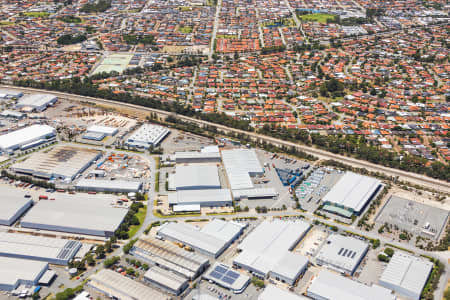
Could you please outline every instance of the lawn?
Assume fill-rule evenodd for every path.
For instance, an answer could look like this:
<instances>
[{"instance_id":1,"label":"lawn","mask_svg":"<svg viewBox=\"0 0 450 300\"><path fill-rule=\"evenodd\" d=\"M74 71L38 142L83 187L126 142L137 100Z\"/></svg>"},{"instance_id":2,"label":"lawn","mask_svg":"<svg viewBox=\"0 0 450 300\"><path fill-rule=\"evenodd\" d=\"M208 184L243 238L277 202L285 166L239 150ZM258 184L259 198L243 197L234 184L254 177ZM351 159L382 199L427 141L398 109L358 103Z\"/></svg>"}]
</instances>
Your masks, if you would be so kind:
<instances>
[{"instance_id":1,"label":"lawn","mask_svg":"<svg viewBox=\"0 0 450 300\"><path fill-rule=\"evenodd\" d=\"M327 20L332 20L336 17L334 15L322 13L314 13L316 14L312 14L304 15L300 16L301 20L306 21L310 21L322 23L327 23Z\"/></svg>"},{"instance_id":2,"label":"lawn","mask_svg":"<svg viewBox=\"0 0 450 300\"><path fill-rule=\"evenodd\" d=\"M186 34L188 34L192 32L193 30L194 29L190 26L180 26L179 29L180 32Z\"/></svg>"},{"instance_id":3,"label":"lawn","mask_svg":"<svg viewBox=\"0 0 450 300\"><path fill-rule=\"evenodd\" d=\"M23 13L25 16L32 17L37 17L35 18L41 17L39 18L47 17L51 14L47 12L25 12Z\"/></svg>"},{"instance_id":4,"label":"lawn","mask_svg":"<svg viewBox=\"0 0 450 300\"><path fill-rule=\"evenodd\" d=\"M147 210L147 206L145 205L144 207L139 209L139 210L136 214L136 216L138 219L140 223L139 225L135 225L131 226L128 232L129 238L131 239L137 232L140 229L144 222L146 216Z\"/></svg>"},{"instance_id":5,"label":"lawn","mask_svg":"<svg viewBox=\"0 0 450 300\"><path fill-rule=\"evenodd\" d=\"M8 21L0 21L0 26L7 26L12 25L15 23Z\"/></svg>"}]
</instances>

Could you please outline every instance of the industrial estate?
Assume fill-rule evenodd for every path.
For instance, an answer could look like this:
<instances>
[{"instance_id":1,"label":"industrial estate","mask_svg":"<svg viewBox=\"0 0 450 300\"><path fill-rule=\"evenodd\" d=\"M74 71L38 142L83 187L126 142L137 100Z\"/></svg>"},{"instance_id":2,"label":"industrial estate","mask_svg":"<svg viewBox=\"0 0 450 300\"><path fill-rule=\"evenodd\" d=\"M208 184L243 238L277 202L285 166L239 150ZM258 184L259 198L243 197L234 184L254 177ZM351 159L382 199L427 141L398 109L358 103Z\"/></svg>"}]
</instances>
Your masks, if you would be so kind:
<instances>
[{"instance_id":1,"label":"industrial estate","mask_svg":"<svg viewBox=\"0 0 450 300\"><path fill-rule=\"evenodd\" d=\"M450 3L444 0L75 0L0 0L0 299L89 300L450 300L450 37Z\"/></svg>"}]
</instances>

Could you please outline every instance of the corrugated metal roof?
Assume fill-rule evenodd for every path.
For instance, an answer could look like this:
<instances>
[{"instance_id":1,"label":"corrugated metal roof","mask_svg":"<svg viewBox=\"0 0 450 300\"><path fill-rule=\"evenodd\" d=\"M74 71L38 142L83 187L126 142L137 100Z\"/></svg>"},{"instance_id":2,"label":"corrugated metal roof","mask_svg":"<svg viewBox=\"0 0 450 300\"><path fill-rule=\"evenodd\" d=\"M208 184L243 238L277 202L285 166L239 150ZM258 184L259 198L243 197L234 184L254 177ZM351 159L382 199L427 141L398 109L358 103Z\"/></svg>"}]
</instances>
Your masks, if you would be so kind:
<instances>
[{"instance_id":1,"label":"corrugated metal roof","mask_svg":"<svg viewBox=\"0 0 450 300\"><path fill-rule=\"evenodd\" d=\"M250 173L263 173L264 171L254 150L244 149L236 149L232 150L222 150L222 159L230 184L232 190L248 189L252 189L254 187L252 181L250 177Z\"/></svg>"}]
</instances>

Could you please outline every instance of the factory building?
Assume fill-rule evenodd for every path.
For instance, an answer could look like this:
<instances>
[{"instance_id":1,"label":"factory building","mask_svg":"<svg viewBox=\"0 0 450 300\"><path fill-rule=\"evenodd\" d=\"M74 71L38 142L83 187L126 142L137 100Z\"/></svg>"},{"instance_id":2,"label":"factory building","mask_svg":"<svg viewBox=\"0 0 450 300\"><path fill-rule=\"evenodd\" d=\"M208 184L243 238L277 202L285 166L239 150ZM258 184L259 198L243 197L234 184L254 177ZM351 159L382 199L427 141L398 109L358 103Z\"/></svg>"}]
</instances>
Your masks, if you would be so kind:
<instances>
[{"instance_id":1,"label":"factory building","mask_svg":"<svg viewBox=\"0 0 450 300\"><path fill-rule=\"evenodd\" d=\"M11 99L18 99L23 96L23 94L22 92L11 89L0 89L0 99L4 100Z\"/></svg>"},{"instance_id":2,"label":"factory building","mask_svg":"<svg viewBox=\"0 0 450 300\"><path fill-rule=\"evenodd\" d=\"M197 278L209 266L209 261L207 258L192 252L184 250L180 248L172 243L163 241L149 237L141 237L134 245L130 251L131 254L144 261L152 265L156 265L191 280Z\"/></svg>"},{"instance_id":3,"label":"factory building","mask_svg":"<svg viewBox=\"0 0 450 300\"><path fill-rule=\"evenodd\" d=\"M32 154L29 158L24 161L13 164L11 168L15 172L48 180L55 179L72 180L79 174L85 170L95 161L101 157L101 152L97 150L68 146L57 146L46 152L37 152Z\"/></svg>"},{"instance_id":4,"label":"factory building","mask_svg":"<svg viewBox=\"0 0 450 300\"><path fill-rule=\"evenodd\" d=\"M213 207L232 206L232 200L231 193L229 189L205 189L203 190L182 190L171 193L168 194L168 199L169 205L175 207L181 205L199 205L202 207Z\"/></svg>"},{"instance_id":5,"label":"factory building","mask_svg":"<svg viewBox=\"0 0 450 300\"><path fill-rule=\"evenodd\" d=\"M117 228L119 227L128 211L128 209L111 207L110 199L93 199L78 197L75 199L59 198L53 201L45 200L39 201L23 218L21 222L21 227L70 233L108 237L112 236Z\"/></svg>"},{"instance_id":6,"label":"factory building","mask_svg":"<svg viewBox=\"0 0 450 300\"><path fill-rule=\"evenodd\" d=\"M175 155L175 159L177 164L188 163L220 163L221 161L221 157L219 152L206 152L190 151L187 151L183 152L176 152Z\"/></svg>"},{"instance_id":7,"label":"factory building","mask_svg":"<svg viewBox=\"0 0 450 300\"><path fill-rule=\"evenodd\" d=\"M141 148L147 149L151 147L155 147L171 132L168 128L157 125L149 124L144 124L139 128L125 141L125 145L132 147Z\"/></svg>"},{"instance_id":8,"label":"factory building","mask_svg":"<svg viewBox=\"0 0 450 300\"><path fill-rule=\"evenodd\" d=\"M31 148L53 140L56 136L56 131L54 128L47 125L33 125L16 130L0 136L0 150L7 153L11 153L19 149L23 150Z\"/></svg>"},{"instance_id":9,"label":"factory building","mask_svg":"<svg viewBox=\"0 0 450 300\"><path fill-rule=\"evenodd\" d=\"M93 125L89 127L88 127L86 131L83 136L84 139L99 141L103 140L106 136L113 136L118 133L118 129L114 127L97 125Z\"/></svg>"},{"instance_id":10,"label":"factory building","mask_svg":"<svg viewBox=\"0 0 450 300\"><path fill-rule=\"evenodd\" d=\"M177 296L181 294L188 286L188 281L186 278L176 274L164 269L157 266L152 266L144 275L144 281L148 283L166 291Z\"/></svg>"},{"instance_id":11,"label":"factory building","mask_svg":"<svg viewBox=\"0 0 450 300\"><path fill-rule=\"evenodd\" d=\"M141 191L142 183L138 181L116 180L89 179L80 179L75 186L75 190L86 191L104 192L117 193L125 193L136 192L134 193Z\"/></svg>"},{"instance_id":12,"label":"factory building","mask_svg":"<svg viewBox=\"0 0 450 300\"><path fill-rule=\"evenodd\" d=\"M12 291L16 289L21 285L33 286L37 286L41 277L48 271L48 263L44 262L29 260L14 258L0 257L0 290L5 291Z\"/></svg>"},{"instance_id":13,"label":"factory building","mask_svg":"<svg viewBox=\"0 0 450 300\"><path fill-rule=\"evenodd\" d=\"M234 200L240 200L245 198L250 199L251 199L274 198L278 196L278 192L273 188L252 188L254 189L249 189L233 190L233 196Z\"/></svg>"},{"instance_id":14,"label":"factory building","mask_svg":"<svg viewBox=\"0 0 450 300\"><path fill-rule=\"evenodd\" d=\"M2 116L0 117L15 119L19 120L24 119L27 115L24 113L16 111L10 110L7 109L7 110L2 111L0 115Z\"/></svg>"},{"instance_id":15,"label":"factory building","mask_svg":"<svg viewBox=\"0 0 450 300\"><path fill-rule=\"evenodd\" d=\"M378 192L382 186L381 181L371 177L361 175L350 172L346 172L323 198L324 210L349 218L354 214L359 215L363 212L365 208L372 199Z\"/></svg>"},{"instance_id":16,"label":"factory building","mask_svg":"<svg viewBox=\"0 0 450 300\"><path fill-rule=\"evenodd\" d=\"M307 290L307 296L315 300L335 300L339 299L352 300L394 300L397 298L393 295L392 291L381 286L374 284L370 286L354 281L350 279L326 270L321 270L318 276L315 277Z\"/></svg>"},{"instance_id":17,"label":"factory building","mask_svg":"<svg viewBox=\"0 0 450 300\"><path fill-rule=\"evenodd\" d=\"M215 165L177 165L176 168L175 179L176 189L177 191L184 190L191 190L214 189L220 189L221 187L218 170L218 167Z\"/></svg>"},{"instance_id":18,"label":"factory building","mask_svg":"<svg viewBox=\"0 0 450 300\"><path fill-rule=\"evenodd\" d=\"M433 268L433 263L429 261L426 261L421 258L412 256L412 255L396 252L390 260L388 265L379 280L379 284L389 289L393 290L401 296L406 297L410 299L419 300L423 289Z\"/></svg>"},{"instance_id":19,"label":"factory building","mask_svg":"<svg viewBox=\"0 0 450 300\"><path fill-rule=\"evenodd\" d=\"M10 226L22 215L32 206L33 202L31 198L19 197L9 197L9 195L3 195L0 199L0 225Z\"/></svg>"},{"instance_id":20,"label":"factory building","mask_svg":"<svg viewBox=\"0 0 450 300\"><path fill-rule=\"evenodd\" d=\"M317 255L316 260L317 264L326 266L344 274L352 275L359 265L367 253L369 247L367 243L357 239L336 234L334 234L329 236Z\"/></svg>"},{"instance_id":21,"label":"factory building","mask_svg":"<svg viewBox=\"0 0 450 300\"><path fill-rule=\"evenodd\" d=\"M231 291L236 294L242 293L250 283L250 277L235 271L229 266L216 262L210 269L203 277L206 280L211 281L220 286Z\"/></svg>"},{"instance_id":22,"label":"factory building","mask_svg":"<svg viewBox=\"0 0 450 300\"><path fill-rule=\"evenodd\" d=\"M251 232L238 246L240 253L234 260L233 264L238 267L242 268L261 278L267 278L270 274L270 277L288 284L293 285L302 273L304 273L308 264L307 258L291 252L309 230L311 226L307 223L302 221L286 221L275 219L271 221L266 220Z\"/></svg>"},{"instance_id":23,"label":"factory building","mask_svg":"<svg viewBox=\"0 0 450 300\"><path fill-rule=\"evenodd\" d=\"M189 224L185 223L169 223L162 225L158 232L159 236L169 240L181 243L190 247L199 253L211 257L216 258L228 248L242 233L246 225L237 223L232 221L225 221L218 219L214 219L200 229Z\"/></svg>"},{"instance_id":24,"label":"factory building","mask_svg":"<svg viewBox=\"0 0 450 300\"><path fill-rule=\"evenodd\" d=\"M251 179L252 176L260 175L264 174L264 170L260 163L255 151L247 149L236 149L232 150L222 150L222 159L230 184L232 190L254 189L254 186Z\"/></svg>"},{"instance_id":25,"label":"factory building","mask_svg":"<svg viewBox=\"0 0 450 300\"><path fill-rule=\"evenodd\" d=\"M65 265L73 258L83 245L79 241L51 238L21 234L0 232L0 257L6 257L17 258L47 262L52 264Z\"/></svg>"},{"instance_id":26,"label":"factory building","mask_svg":"<svg viewBox=\"0 0 450 300\"><path fill-rule=\"evenodd\" d=\"M103 269L92 276L87 284L87 286L102 294L107 298L127 300L138 299L167 300L168 296L160 292L134 280L108 269Z\"/></svg>"},{"instance_id":27,"label":"factory building","mask_svg":"<svg viewBox=\"0 0 450 300\"><path fill-rule=\"evenodd\" d=\"M309 298L299 295L293 293L282 289L274 285L267 285L262 293L259 295L258 300L309 300Z\"/></svg>"},{"instance_id":28,"label":"factory building","mask_svg":"<svg viewBox=\"0 0 450 300\"><path fill-rule=\"evenodd\" d=\"M56 103L58 98L55 96L51 94L46 94L41 93L37 94L32 94L26 95L19 99L19 100L16 105L16 108L18 108L24 111L30 112L34 111L39 112L41 112L48 108L47 107L52 105Z\"/></svg>"}]
</instances>

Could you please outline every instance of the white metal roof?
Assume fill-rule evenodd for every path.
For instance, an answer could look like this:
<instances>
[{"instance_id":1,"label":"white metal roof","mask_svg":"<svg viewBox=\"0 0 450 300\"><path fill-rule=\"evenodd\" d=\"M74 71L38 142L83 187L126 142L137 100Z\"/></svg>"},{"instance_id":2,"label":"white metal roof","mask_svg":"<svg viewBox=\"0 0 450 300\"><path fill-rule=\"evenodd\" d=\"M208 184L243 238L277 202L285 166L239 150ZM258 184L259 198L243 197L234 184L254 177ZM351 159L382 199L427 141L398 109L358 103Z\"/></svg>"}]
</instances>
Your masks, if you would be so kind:
<instances>
[{"instance_id":1,"label":"white metal roof","mask_svg":"<svg viewBox=\"0 0 450 300\"><path fill-rule=\"evenodd\" d=\"M232 150L222 150L222 159L230 184L232 190L248 189L252 189L254 187L252 181L250 177L250 173L255 174L259 174L265 172L261 165L257 156L255 150L243 149L236 149Z\"/></svg>"},{"instance_id":2,"label":"white metal roof","mask_svg":"<svg viewBox=\"0 0 450 300\"><path fill-rule=\"evenodd\" d=\"M232 202L231 194L229 189L209 189L207 190L183 190L174 192L168 194L168 198L169 204L173 205L180 204L197 204L217 202Z\"/></svg>"},{"instance_id":3,"label":"white metal roof","mask_svg":"<svg viewBox=\"0 0 450 300\"><path fill-rule=\"evenodd\" d=\"M391 259L388 265L380 278L380 284L384 285L385 284L399 287L408 291L413 294L420 295L426 283L428 276L434 266L430 261L426 261L420 258L399 252L396 252Z\"/></svg>"},{"instance_id":4,"label":"white metal roof","mask_svg":"<svg viewBox=\"0 0 450 300\"><path fill-rule=\"evenodd\" d=\"M233 190L233 195L235 199L238 199L244 197L253 198L274 197L278 195L277 191L273 188L255 188L253 189L252 189Z\"/></svg>"},{"instance_id":5,"label":"white metal roof","mask_svg":"<svg viewBox=\"0 0 450 300\"><path fill-rule=\"evenodd\" d=\"M139 191L139 190L142 185L142 183L138 181L116 180L92 179L80 179L75 186L76 188L89 189L97 189L114 190L121 191L125 190L131 192L135 192Z\"/></svg>"},{"instance_id":6,"label":"white metal roof","mask_svg":"<svg viewBox=\"0 0 450 300\"><path fill-rule=\"evenodd\" d=\"M298 254L287 251L281 258L271 270L271 272L275 273L292 280L295 280L298 275L300 271L304 270L308 264L308 258Z\"/></svg>"},{"instance_id":7,"label":"white metal roof","mask_svg":"<svg viewBox=\"0 0 450 300\"><path fill-rule=\"evenodd\" d=\"M295 294L275 286L276 285L267 285L262 293L259 295L258 300L307 300L310 299L303 296Z\"/></svg>"},{"instance_id":8,"label":"white metal roof","mask_svg":"<svg viewBox=\"0 0 450 300\"><path fill-rule=\"evenodd\" d=\"M47 125L32 125L27 127L14 131L8 133L0 136L0 149L5 149L14 148L21 145L27 144L31 142L45 137L56 133L54 128Z\"/></svg>"},{"instance_id":9,"label":"white metal roof","mask_svg":"<svg viewBox=\"0 0 450 300\"><path fill-rule=\"evenodd\" d=\"M368 286L331 272L327 270L321 270L318 276L314 278L308 289L308 294L311 293L319 296L324 299L335 300L394 300L396 299L391 290L382 287L377 285Z\"/></svg>"},{"instance_id":10,"label":"white metal roof","mask_svg":"<svg viewBox=\"0 0 450 300\"><path fill-rule=\"evenodd\" d=\"M19 107L26 107L24 106L31 107L40 107L48 105L57 99L57 97L51 94L44 94L40 93L38 94L31 94L23 96L17 103L18 108Z\"/></svg>"},{"instance_id":11,"label":"white metal roof","mask_svg":"<svg viewBox=\"0 0 450 300\"><path fill-rule=\"evenodd\" d=\"M176 168L176 173L175 177L176 185L176 189L188 189L186 188L195 189L210 188L220 189L220 181L219 177L218 168L216 165L187 165L189 166L178 165Z\"/></svg>"},{"instance_id":12,"label":"white metal roof","mask_svg":"<svg viewBox=\"0 0 450 300\"><path fill-rule=\"evenodd\" d=\"M329 264L333 265L346 270L351 271L356 267L360 260L365 254L368 248L368 244L367 243L352 237L348 237L337 234L334 234L329 236L317 255L317 259Z\"/></svg>"},{"instance_id":13,"label":"white metal roof","mask_svg":"<svg viewBox=\"0 0 450 300\"><path fill-rule=\"evenodd\" d=\"M159 284L172 290L176 291L182 288L182 286L186 284L188 280L186 278L161 268L157 266L153 266L144 274L144 278L155 282Z\"/></svg>"},{"instance_id":14,"label":"white metal roof","mask_svg":"<svg viewBox=\"0 0 450 300\"><path fill-rule=\"evenodd\" d=\"M128 138L127 143L135 144L143 146L148 146L149 144L156 145L170 132L168 128L157 125L151 124L144 124L138 129Z\"/></svg>"},{"instance_id":15,"label":"white metal roof","mask_svg":"<svg viewBox=\"0 0 450 300\"><path fill-rule=\"evenodd\" d=\"M32 204L31 198L24 198L24 195L17 195L13 194L2 194L2 197L0 197L0 224L6 225L10 225L10 223L16 221L12 219L14 219L17 217L19 212ZM7 189L1 189L2 192Z\"/></svg>"},{"instance_id":16,"label":"white metal roof","mask_svg":"<svg viewBox=\"0 0 450 300\"><path fill-rule=\"evenodd\" d=\"M108 135L115 135L113 134L117 133L118 129L114 127L98 125L93 125L89 127L88 127L86 131L89 132L102 133Z\"/></svg>"},{"instance_id":17,"label":"white metal roof","mask_svg":"<svg viewBox=\"0 0 450 300\"><path fill-rule=\"evenodd\" d=\"M174 205L172 208L174 212L199 212L201 211L201 207L200 204L176 204L178 205Z\"/></svg>"},{"instance_id":18,"label":"white metal roof","mask_svg":"<svg viewBox=\"0 0 450 300\"><path fill-rule=\"evenodd\" d=\"M48 263L44 262L23 259L4 257L0 257L0 285L9 285L13 287L21 281L21 280L26 281L36 282L43 273L48 267Z\"/></svg>"},{"instance_id":19,"label":"white metal roof","mask_svg":"<svg viewBox=\"0 0 450 300\"><path fill-rule=\"evenodd\" d=\"M324 197L323 202L329 202L346 207L358 212L362 209L367 202L381 184L381 181L375 178L365 176L350 172L346 172Z\"/></svg>"},{"instance_id":20,"label":"white metal roof","mask_svg":"<svg viewBox=\"0 0 450 300\"><path fill-rule=\"evenodd\" d=\"M208 152L188 151L184 151L182 152L177 152L175 153L176 159L216 159L220 160L220 156L221 157L219 152Z\"/></svg>"},{"instance_id":21,"label":"white metal roof","mask_svg":"<svg viewBox=\"0 0 450 300\"><path fill-rule=\"evenodd\" d=\"M233 260L238 264L246 266L266 275L276 267L280 270L287 267L276 266L281 262L283 258L299 241L310 228L310 224L299 220L293 221L289 220L287 221L276 219L270 221L266 220L257 227L238 245L238 249L243 251Z\"/></svg>"}]
</instances>

